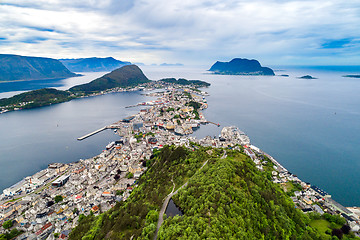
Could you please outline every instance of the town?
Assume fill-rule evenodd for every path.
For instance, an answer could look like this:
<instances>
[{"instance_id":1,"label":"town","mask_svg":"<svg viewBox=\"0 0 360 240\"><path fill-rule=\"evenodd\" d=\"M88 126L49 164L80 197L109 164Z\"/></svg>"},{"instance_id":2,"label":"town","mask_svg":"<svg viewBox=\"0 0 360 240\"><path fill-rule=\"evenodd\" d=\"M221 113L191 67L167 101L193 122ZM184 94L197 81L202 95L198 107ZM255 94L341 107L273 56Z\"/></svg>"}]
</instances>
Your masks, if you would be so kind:
<instances>
[{"instance_id":1,"label":"town","mask_svg":"<svg viewBox=\"0 0 360 240\"><path fill-rule=\"evenodd\" d=\"M296 207L300 209L305 213L309 212L328 213L332 215L341 215L346 219L352 231L356 232L360 230L360 211L356 208L346 208L333 200L329 194L317 187L303 181L283 167L271 156L250 143L249 137L235 126L221 128L221 134L217 137L208 136L200 140L190 135L204 124L210 124L221 125L206 120L202 111L208 107L205 97L207 93L200 91L193 86L188 86L166 83L152 83L138 88L128 89L126 91L162 89L155 91L149 91L146 95L158 98L157 100L136 104L143 107L136 115L130 116L103 128L109 129L119 136L117 141L109 143L100 154L89 159L82 159L71 164L55 163L48 164L48 168L25 178L18 183L4 190L0 198L0 234L15 229L20 234L16 239L67 239L70 232L84 216L91 214L97 215L112 208L118 201L126 201L141 175L147 170L149 161L153 156L153 149L160 149L166 145L184 146L190 149L195 149L197 144L206 147L223 148L224 152L223 158L226 158L226 149L233 149L241 151L250 157L259 170L271 169L272 178L273 182L280 184L284 191L289 193ZM124 91L120 89L114 89L107 92ZM82 140L89 136L85 135L77 140Z\"/></svg>"}]
</instances>

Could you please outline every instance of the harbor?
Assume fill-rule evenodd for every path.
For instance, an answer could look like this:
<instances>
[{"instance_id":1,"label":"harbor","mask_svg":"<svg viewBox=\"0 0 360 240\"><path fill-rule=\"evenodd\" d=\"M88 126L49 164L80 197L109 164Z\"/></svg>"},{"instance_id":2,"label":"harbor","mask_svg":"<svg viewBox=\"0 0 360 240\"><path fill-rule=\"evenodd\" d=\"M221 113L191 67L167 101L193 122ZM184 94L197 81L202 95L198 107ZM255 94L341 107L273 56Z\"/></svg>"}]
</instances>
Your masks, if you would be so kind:
<instances>
[{"instance_id":1,"label":"harbor","mask_svg":"<svg viewBox=\"0 0 360 240\"><path fill-rule=\"evenodd\" d=\"M67 234L76 226L81 214L87 215L91 214L98 215L103 211L111 209L118 202L128 199L133 189L137 187L136 182L147 169L145 162L151 158L154 149L160 149L167 145L182 146L190 150L196 149L195 143L203 147L223 149L222 159L227 157L227 148L247 154L259 171L264 171L265 166L272 166L271 180L280 185L286 192L289 185L300 185L299 190L294 192L295 196L291 198L295 206L305 213L312 212L335 214L345 217L354 232L359 231L359 216L356 212L344 207L335 201L326 192L303 181L283 167L277 160L257 147L251 144L249 137L238 128L234 126L224 127L219 137L208 136L200 139L188 135L192 128L201 127L200 123L208 123L202 112L207 106L206 101L197 96L195 92L190 92L191 99L176 87L169 87L164 91L156 94L159 104L142 109L136 114L104 127L83 136L80 141L110 128L115 130L120 140L109 143L99 155L67 164L49 164L48 168L25 178L22 182L4 190L1 196L1 221L12 219L16 222L17 228L25 232L24 237L29 238L38 237L45 238L54 232ZM188 105L189 101L195 101L201 105L196 114L193 107ZM66 205L53 202L56 196L62 196ZM188 128L189 132L181 132ZM181 134L176 134L176 128ZM217 126L220 124L209 122ZM23 212L25 217L19 214Z\"/></svg>"}]
</instances>

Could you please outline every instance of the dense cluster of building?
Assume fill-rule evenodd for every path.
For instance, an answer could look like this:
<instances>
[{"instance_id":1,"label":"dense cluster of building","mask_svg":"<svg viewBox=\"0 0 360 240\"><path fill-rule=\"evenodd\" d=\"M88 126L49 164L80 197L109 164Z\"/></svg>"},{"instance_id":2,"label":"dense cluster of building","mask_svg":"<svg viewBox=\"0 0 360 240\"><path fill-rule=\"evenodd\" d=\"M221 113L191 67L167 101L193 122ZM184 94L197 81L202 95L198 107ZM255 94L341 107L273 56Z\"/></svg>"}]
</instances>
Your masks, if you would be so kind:
<instances>
[{"instance_id":1,"label":"dense cluster of building","mask_svg":"<svg viewBox=\"0 0 360 240\"><path fill-rule=\"evenodd\" d=\"M287 187L298 183L301 187L292 198L297 207L305 211L328 212L332 214L342 214L348 221L354 231L359 230L358 216L334 201L327 193L302 181L282 167L276 160L256 147L250 144L250 140L247 135L235 127L224 127L219 137L207 137L199 140L191 136L185 136L191 133L202 124L209 123L204 117L201 110L207 108L205 93L192 88L167 84L165 91L148 93L149 96L157 97L157 100L138 104L148 106L135 115L124 119L110 126L119 136L119 140L108 145L101 154L89 159L82 159L77 162L68 164L57 163L49 164L47 169L41 171L4 190L0 200L0 224L6 221L11 220L16 228L24 232L18 239L53 239L57 238L66 239L71 231L77 224L82 215L97 214L106 211L112 207L119 201L125 201L137 183L137 179L146 171L148 160L152 158L153 149L159 149L166 145L183 145L190 148L194 148L193 142L205 146L242 149L253 160L260 172L271 162L273 181L282 185L287 192ZM4 228L0 228L0 233L6 232Z\"/></svg>"}]
</instances>

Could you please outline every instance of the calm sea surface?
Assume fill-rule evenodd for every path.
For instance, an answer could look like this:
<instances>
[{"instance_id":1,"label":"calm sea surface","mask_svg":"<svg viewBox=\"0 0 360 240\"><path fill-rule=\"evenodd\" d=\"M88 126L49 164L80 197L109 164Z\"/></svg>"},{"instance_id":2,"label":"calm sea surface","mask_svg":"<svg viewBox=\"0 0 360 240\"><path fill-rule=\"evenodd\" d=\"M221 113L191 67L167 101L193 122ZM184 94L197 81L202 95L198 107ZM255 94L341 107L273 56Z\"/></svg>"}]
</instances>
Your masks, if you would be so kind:
<instances>
[{"instance_id":1,"label":"calm sea surface","mask_svg":"<svg viewBox=\"0 0 360 240\"><path fill-rule=\"evenodd\" d=\"M288 74L290 77L235 76L209 75L201 68L142 67L145 74L151 79L158 79L166 77L179 77L204 80L213 84L206 91L211 95L207 97L209 108L204 111L207 120L220 123L222 126L235 125L248 134L254 144L275 158L290 171L302 179L318 186L331 194L334 199L347 206L360 205L360 183L359 179L360 161L360 106L360 79L345 78L341 75L360 72L358 68L305 68L275 67L277 74ZM48 162L70 162L93 156L101 152L105 145L117 137L110 131L105 131L80 142L76 138L134 113L140 110L135 108L125 109L125 106L137 103L149 99L136 92L120 93L82 99L43 108L8 113L0 115L0 191L27 176L47 167ZM103 74L94 73L83 77L61 80L42 85L62 89L66 89L74 85L91 80ZM199 138L208 135L218 135L221 128L207 124L194 133ZM0 93L10 96L16 91L25 90L14 87L10 90L3 90L0 83ZM296 78L308 74L318 78L310 80Z\"/></svg>"}]
</instances>

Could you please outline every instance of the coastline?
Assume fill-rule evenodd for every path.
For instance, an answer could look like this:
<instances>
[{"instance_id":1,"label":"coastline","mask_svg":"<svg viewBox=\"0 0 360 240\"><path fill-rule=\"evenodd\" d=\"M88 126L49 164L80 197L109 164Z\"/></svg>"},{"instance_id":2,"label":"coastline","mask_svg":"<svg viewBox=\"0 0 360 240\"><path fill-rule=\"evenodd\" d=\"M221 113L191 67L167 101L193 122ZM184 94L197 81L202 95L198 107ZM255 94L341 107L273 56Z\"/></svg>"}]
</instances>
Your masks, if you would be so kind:
<instances>
[{"instance_id":1,"label":"coastline","mask_svg":"<svg viewBox=\"0 0 360 240\"><path fill-rule=\"evenodd\" d=\"M328 208L335 213L338 211L346 215L350 218L353 216L346 208L332 200L330 196L326 194L317 188L315 189L311 187L311 185L299 179L294 175L289 172L271 156L255 146L250 145L250 141L244 133L237 130L235 135L229 135L230 130L221 135L223 135L232 140L229 141L223 141L220 139L213 139L209 137L198 139L191 137L178 137L179 143L191 148L188 143L189 141L196 142L204 146L212 145L216 147L233 146L241 145L247 150L243 151L252 159L261 172L263 162L265 161L258 156L266 156L275 165L273 173L273 181L281 184L289 182L297 182L302 186L303 190L299 197L305 201L300 203L305 204L314 197L320 196L323 202L327 204ZM81 173L90 162L97 158L112 159L118 154L111 151L105 152L110 149L116 151L113 145L104 152L90 159L80 161L84 166L83 168L79 168L78 163L71 163L65 168L65 164L60 166L57 177L50 178L46 184L35 189L34 193L40 192L59 177L64 176L69 173L70 169L76 168L78 170L72 170ZM137 118L132 122L124 124L120 121L113 124L115 125L124 132L131 126L130 123L134 123L142 118L142 114L145 115L150 112L145 110L135 115ZM165 132L160 132L164 135L164 139L159 138L158 141L166 142L170 141L166 137L175 135L169 130L172 130L172 126L166 125L164 128L164 123L161 124ZM154 105L160 107L166 106L171 101L155 101ZM207 122L200 109L199 114L199 122ZM129 142L135 144L137 143L137 139L129 137ZM198 98L204 103L206 103L205 95ZM47 173L47 168L33 175L41 175L45 170ZM200 94L197 92L192 92L188 89L191 95L195 95ZM159 122L154 122L154 125L157 125L160 129L161 123ZM160 96L165 97L165 94L161 93L154 93ZM101 177L93 183L102 182ZM146 155L144 158L148 157L149 152L140 155ZM126 200L127 196L126 194L121 200ZM127 158L128 156L122 156L123 160ZM144 120L143 127L147 127ZM143 168L140 172L143 172L147 169ZM314 211L318 211L320 210L314 207ZM163 146L162 144L157 144L158 147ZM127 155L131 155L131 153L127 151ZM22 198L26 198L29 196L27 195ZM17 201L24 200L22 199L17 199ZM203 104L204 108L208 106ZM129 136L133 134L128 132ZM62 172L60 168L64 168ZM134 171L135 175L138 171ZM166 113L166 110L164 115L172 111ZM49 164L49 170L51 164ZM101 168L99 165L99 171ZM23 182L26 178L22 180Z\"/></svg>"}]
</instances>

